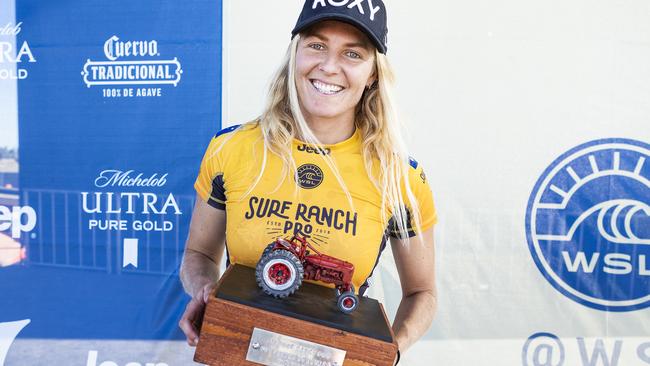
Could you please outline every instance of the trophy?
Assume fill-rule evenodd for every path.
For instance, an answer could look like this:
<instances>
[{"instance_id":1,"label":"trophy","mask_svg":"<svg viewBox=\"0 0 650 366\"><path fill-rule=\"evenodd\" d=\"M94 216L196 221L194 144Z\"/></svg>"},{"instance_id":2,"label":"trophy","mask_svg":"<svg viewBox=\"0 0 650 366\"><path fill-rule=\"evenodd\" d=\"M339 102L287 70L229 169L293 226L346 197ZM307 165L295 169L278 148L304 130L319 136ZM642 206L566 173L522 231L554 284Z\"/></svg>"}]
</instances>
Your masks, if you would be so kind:
<instances>
[{"instance_id":1,"label":"trophy","mask_svg":"<svg viewBox=\"0 0 650 366\"><path fill-rule=\"evenodd\" d=\"M278 239L265 248L256 267L251 268L240 265L230 265L220 280L206 307L194 360L209 365L269 365L296 366L311 365L316 366L393 365L397 354L397 345L391 328L382 306L377 300L356 296L351 281L355 266L348 262L322 254L302 237L295 236L288 240ZM302 280L317 280L334 285L335 289L306 282Z\"/></svg>"}]
</instances>

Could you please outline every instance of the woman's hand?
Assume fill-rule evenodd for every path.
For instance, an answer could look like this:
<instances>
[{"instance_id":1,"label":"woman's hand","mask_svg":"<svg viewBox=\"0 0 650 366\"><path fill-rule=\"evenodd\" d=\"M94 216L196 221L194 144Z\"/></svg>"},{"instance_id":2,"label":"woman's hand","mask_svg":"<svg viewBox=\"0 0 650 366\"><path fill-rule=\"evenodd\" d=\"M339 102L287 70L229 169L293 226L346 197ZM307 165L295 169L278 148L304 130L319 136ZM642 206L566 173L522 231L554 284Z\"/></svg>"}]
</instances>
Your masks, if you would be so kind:
<instances>
[{"instance_id":1,"label":"woman's hand","mask_svg":"<svg viewBox=\"0 0 650 366\"><path fill-rule=\"evenodd\" d=\"M215 285L213 282L204 286L197 294L197 296L192 298L188 304L179 322L179 326L186 336L187 342L190 346L196 346L198 343L200 329L205 309L211 293L213 292Z\"/></svg>"},{"instance_id":2,"label":"woman's hand","mask_svg":"<svg viewBox=\"0 0 650 366\"><path fill-rule=\"evenodd\" d=\"M188 304L179 322L179 326L184 333L190 346L197 346L200 328L206 304L215 287L220 275L219 266L221 262L225 246L225 239L226 217L225 211L216 209L210 206L198 196L190 224L190 230L181 267L180 277L185 290L192 298Z\"/></svg>"}]
</instances>

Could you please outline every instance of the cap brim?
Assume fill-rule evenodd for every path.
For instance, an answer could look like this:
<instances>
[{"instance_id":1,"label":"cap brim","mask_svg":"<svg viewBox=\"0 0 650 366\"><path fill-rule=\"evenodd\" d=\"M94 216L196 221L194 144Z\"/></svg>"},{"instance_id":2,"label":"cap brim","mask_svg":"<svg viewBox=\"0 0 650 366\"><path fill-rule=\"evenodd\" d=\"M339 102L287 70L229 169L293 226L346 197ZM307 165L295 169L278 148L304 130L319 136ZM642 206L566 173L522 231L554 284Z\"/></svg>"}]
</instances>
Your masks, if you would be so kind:
<instances>
[{"instance_id":1,"label":"cap brim","mask_svg":"<svg viewBox=\"0 0 650 366\"><path fill-rule=\"evenodd\" d=\"M292 37L299 33L310 26L318 22L326 20L339 20L354 26L363 32L370 40L380 53L385 54L387 50L383 44L366 25L360 22L355 18L344 14L334 13L322 13L299 22L292 31Z\"/></svg>"}]
</instances>

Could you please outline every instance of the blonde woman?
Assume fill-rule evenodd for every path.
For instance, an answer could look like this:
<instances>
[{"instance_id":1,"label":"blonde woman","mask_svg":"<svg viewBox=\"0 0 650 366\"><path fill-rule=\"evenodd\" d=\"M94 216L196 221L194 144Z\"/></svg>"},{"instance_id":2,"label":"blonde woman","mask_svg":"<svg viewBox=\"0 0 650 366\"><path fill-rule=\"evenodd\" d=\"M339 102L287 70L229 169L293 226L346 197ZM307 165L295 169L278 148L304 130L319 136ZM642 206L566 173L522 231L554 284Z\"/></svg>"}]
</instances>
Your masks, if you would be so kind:
<instances>
[{"instance_id":1,"label":"blonde woman","mask_svg":"<svg viewBox=\"0 0 650 366\"><path fill-rule=\"evenodd\" d=\"M276 239L298 234L306 236L322 253L351 262L355 267L353 285L361 296L368 287L371 276L389 237L402 288L402 299L392 326L402 353L421 337L430 326L436 307L433 231L436 215L429 187L421 167L408 156L392 106L391 93L392 73L386 58L386 9L381 1L341 1L307 0L296 25L286 57L272 83L265 113L255 121L221 131L212 140L205 154L195 186L198 196L192 219L181 271L183 285L192 298L179 324L191 345L196 345L198 337L195 325L221 272L219 267L226 248L227 262L254 267L265 247Z\"/></svg>"}]
</instances>

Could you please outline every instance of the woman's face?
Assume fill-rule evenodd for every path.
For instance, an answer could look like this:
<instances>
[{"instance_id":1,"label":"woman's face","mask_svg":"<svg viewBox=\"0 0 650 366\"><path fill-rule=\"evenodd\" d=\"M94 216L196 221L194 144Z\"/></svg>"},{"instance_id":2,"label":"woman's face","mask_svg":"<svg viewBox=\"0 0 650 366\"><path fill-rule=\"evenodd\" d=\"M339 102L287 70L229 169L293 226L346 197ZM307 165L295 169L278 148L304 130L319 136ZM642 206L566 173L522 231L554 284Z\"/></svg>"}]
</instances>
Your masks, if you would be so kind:
<instances>
[{"instance_id":1,"label":"woman's face","mask_svg":"<svg viewBox=\"0 0 650 366\"><path fill-rule=\"evenodd\" d=\"M320 120L333 119L347 121L354 121L355 107L359 102L366 87L372 84L375 78L375 63L374 48L366 36L355 27L346 23L335 21L324 21L317 24L301 35L296 56L296 81L301 110L308 122L315 123Z\"/></svg>"}]
</instances>

